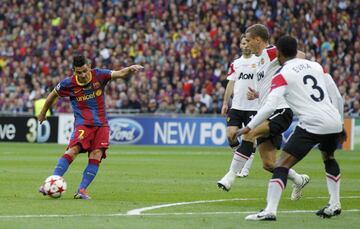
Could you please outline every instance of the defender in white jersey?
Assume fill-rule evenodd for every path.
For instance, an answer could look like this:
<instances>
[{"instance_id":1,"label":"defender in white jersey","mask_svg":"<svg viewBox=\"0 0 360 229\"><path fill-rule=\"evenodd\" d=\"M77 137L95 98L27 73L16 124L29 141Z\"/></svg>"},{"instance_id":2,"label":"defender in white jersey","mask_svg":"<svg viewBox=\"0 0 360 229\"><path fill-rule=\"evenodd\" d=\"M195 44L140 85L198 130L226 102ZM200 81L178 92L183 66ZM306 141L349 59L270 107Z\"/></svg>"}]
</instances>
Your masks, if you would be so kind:
<instances>
[{"instance_id":1,"label":"defender in white jersey","mask_svg":"<svg viewBox=\"0 0 360 229\"><path fill-rule=\"evenodd\" d=\"M241 38L240 48L242 51L242 56L231 63L227 76L228 82L224 96L224 99L221 114L223 115L227 115L227 136L230 147L233 149L233 154L237 154L236 150L240 143L239 142L237 136L237 131L241 128L247 125L251 118L255 115L258 108L258 100L247 100L247 93L248 87L255 87L257 56L251 54L251 51L247 48L245 36ZM254 147L251 155L249 159L242 170L237 171L233 171L237 176L242 177L248 176L256 148ZM233 97L230 110L228 110L228 105L231 95L233 95ZM218 187L228 191L225 185L218 183ZM229 170L234 169L230 164Z\"/></svg>"},{"instance_id":2,"label":"defender in white jersey","mask_svg":"<svg viewBox=\"0 0 360 229\"><path fill-rule=\"evenodd\" d=\"M277 148L279 150L282 142L282 133L288 129L291 124L293 116L293 113L284 99L280 99L275 111L269 116L268 121L264 123L258 134L256 132L250 133L250 137L256 136L258 139L258 144L261 151L266 152L270 150L275 152ZM272 77L280 67L277 57L276 58L277 52L276 46L268 45L261 51L256 44L250 42L249 46L251 47L254 52L260 53L257 68L257 96L259 99L259 107L263 106L268 96L269 95ZM273 165L269 165L269 161L267 156L264 156L264 168L269 171L273 171ZM248 33L248 39L251 40L251 32ZM256 91L249 87L250 93ZM264 153L261 155L269 155L268 153ZM265 130L267 134L264 134Z\"/></svg>"},{"instance_id":3,"label":"defender in white jersey","mask_svg":"<svg viewBox=\"0 0 360 229\"><path fill-rule=\"evenodd\" d=\"M302 159L317 143L322 153L326 171L328 191L330 195L330 199L328 205L316 213L317 215L326 218L341 214L341 208L339 195L340 185L340 169L334 157L334 153L337 147L343 127L342 126L343 105L342 98L337 88L330 75L324 73L322 68L318 63L302 59L295 58L297 50L297 44L296 39L290 36L284 36L277 41L278 55L279 60L283 65L272 79L271 87L271 91L264 105L259 109L258 113L247 126L239 132L246 133L260 124L277 108L280 100L284 98L299 119L299 123L294 132L286 144L280 157L277 161L272 178L269 183L267 198L267 206L264 211L246 217L247 220L276 220L276 213L281 194L286 185L289 169Z\"/></svg>"},{"instance_id":4,"label":"defender in white jersey","mask_svg":"<svg viewBox=\"0 0 360 229\"><path fill-rule=\"evenodd\" d=\"M272 172L275 167L276 155L277 149L280 149L282 141L282 133L288 129L292 122L293 112L282 98L277 106L275 112L267 117L269 118L262 123L247 134L242 136L241 144L237 149L234 155L232 163L233 170L241 170L247 162L253 151L254 145L256 140L259 147L259 151L263 164L263 168L268 171ZM258 93L253 89L249 87L250 93L249 99L254 99L256 94L260 99L260 103L264 104L268 95L273 74L280 68L276 55L277 51L276 47L269 46L268 42L270 37L268 30L264 25L256 24L247 28L245 35L246 35L247 46L251 49L252 53L258 56L257 77L257 87ZM291 196L291 200L297 200L301 198L301 191L305 185L309 182L309 176L297 174L292 168L289 172L289 178L294 182L293 189ZM234 180L234 175L230 170L218 183L219 187L222 184L229 191Z\"/></svg>"}]
</instances>

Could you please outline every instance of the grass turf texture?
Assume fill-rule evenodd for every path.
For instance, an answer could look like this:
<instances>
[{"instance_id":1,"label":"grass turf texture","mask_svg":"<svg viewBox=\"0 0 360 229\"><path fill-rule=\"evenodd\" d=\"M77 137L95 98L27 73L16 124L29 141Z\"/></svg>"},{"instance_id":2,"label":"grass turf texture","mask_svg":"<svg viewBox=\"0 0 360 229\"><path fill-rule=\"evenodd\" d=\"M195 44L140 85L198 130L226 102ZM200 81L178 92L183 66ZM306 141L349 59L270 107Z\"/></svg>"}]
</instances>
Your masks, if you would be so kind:
<instances>
[{"instance_id":1,"label":"grass turf texture","mask_svg":"<svg viewBox=\"0 0 360 229\"><path fill-rule=\"evenodd\" d=\"M330 219L321 219L312 212L294 213L278 213L278 222L249 222L244 219L248 212L256 212L264 207L268 180L272 176L261 168L261 161L257 153L249 178L239 178L229 193L217 190L216 183L226 172L232 157L229 149L225 148L162 147L144 146L112 146L108 153L108 158L102 162L98 175L88 190L92 200L74 200L73 195L76 190L87 162L86 155L80 155L74 162L64 177L68 185L67 193L59 199L53 199L43 196L36 191L45 178L51 174L58 159L64 151L64 145L48 144L26 144L0 143L0 228L201 228L358 228L360 211L345 211L352 209L360 209L360 152L337 151L336 155L341 168L342 179L341 190L343 212L341 216ZM294 168L300 173L306 173L311 177L311 181L304 191L304 198L299 201L290 201L291 184L290 180L280 202L279 211L291 210L318 210L327 203L327 191L323 165L319 151L314 150ZM237 200L176 206L145 211L141 216L126 216L128 210L162 204L203 200L235 199L236 198L254 198L249 200ZM359 196L354 198L345 198L351 196Z\"/></svg>"}]
</instances>

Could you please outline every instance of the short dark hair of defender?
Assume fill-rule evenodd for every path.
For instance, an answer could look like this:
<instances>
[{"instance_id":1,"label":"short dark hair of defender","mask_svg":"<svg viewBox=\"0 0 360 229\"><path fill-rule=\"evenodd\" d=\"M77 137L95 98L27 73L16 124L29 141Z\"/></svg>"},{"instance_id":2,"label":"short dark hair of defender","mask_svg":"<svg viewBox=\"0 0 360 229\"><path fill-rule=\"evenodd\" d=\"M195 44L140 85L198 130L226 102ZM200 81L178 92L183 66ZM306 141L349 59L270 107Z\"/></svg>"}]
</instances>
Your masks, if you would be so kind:
<instances>
[{"instance_id":1,"label":"short dark hair of defender","mask_svg":"<svg viewBox=\"0 0 360 229\"><path fill-rule=\"evenodd\" d=\"M276 42L276 46L279 52L281 52L284 57L287 58L294 58L297 54L297 41L294 37L290 36L281 36Z\"/></svg>"},{"instance_id":2,"label":"short dark hair of defender","mask_svg":"<svg viewBox=\"0 0 360 229\"><path fill-rule=\"evenodd\" d=\"M246 29L245 33L249 33L251 38L255 37L259 37L265 42L269 42L270 36L270 35L269 31L267 27L261 24L254 24Z\"/></svg>"},{"instance_id":3,"label":"short dark hair of defender","mask_svg":"<svg viewBox=\"0 0 360 229\"><path fill-rule=\"evenodd\" d=\"M81 55L77 55L73 56L73 65L74 69L76 67L81 67L86 64L86 60L85 56Z\"/></svg>"}]
</instances>

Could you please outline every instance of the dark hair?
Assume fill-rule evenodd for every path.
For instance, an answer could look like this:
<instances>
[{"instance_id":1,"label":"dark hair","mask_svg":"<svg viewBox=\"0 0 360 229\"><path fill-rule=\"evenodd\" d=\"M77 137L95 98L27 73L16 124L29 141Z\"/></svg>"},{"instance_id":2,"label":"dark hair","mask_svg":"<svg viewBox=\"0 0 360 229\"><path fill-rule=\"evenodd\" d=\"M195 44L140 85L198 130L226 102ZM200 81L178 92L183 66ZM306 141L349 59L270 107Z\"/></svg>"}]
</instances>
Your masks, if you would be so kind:
<instances>
[{"instance_id":1,"label":"dark hair","mask_svg":"<svg viewBox=\"0 0 360 229\"><path fill-rule=\"evenodd\" d=\"M276 42L276 46L279 52L281 52L284 57L288 58L292 58L296 56L297 54L297 41L294 37L290 36L281 36Z\"/></svg>"},{"instance_id":2,"label":"dark hair","mask_svg":"<svg viewBox=\"0 0 360 229\"><path fill-rule=\"evenodd\" d=\"M268 42L270 38L270 36L269 31L267 27L261 24L254 24L246 29L245 33L249 33L251 37L257 36L261 38L264 42Z\"/></svg>"},{"instance_id":3,"label":"dark hair","mask_svg":"<svg viewBox=\"0 0 360 229\"><path fill-rule=\"evenodd\" d=\"M76 67L81 67L86 64L86 60L85 56L81 55L74 55L73 58L73 65L74 69Z\"/></svg>"}]
</instances>

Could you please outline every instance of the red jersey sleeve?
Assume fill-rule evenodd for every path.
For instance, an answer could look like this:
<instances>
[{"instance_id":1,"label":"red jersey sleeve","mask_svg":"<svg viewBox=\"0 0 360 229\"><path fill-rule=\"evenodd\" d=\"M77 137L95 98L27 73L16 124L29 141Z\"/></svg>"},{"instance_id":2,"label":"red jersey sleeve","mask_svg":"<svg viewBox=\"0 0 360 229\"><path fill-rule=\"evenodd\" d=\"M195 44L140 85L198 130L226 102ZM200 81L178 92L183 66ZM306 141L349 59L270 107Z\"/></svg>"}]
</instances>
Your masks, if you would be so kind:
<instances>
[{"instance_id":1,"label":"red jersey sleeve","mask_svg":"<svg viewBox=\"0 0 360 229\"><path fill-rule=\"evenodd\" d=\"M112 71L108 69L100 69L96 68L95 71L96 77L104 87L108 82L110 79L111 81L111 73Z\"/></svg>"},{"instance_id":2,"label":"red jersey sleeve","mask_svg":"<svg viewBox=\"0 0 360 229\"><path fill-rule=\"evenodd\" d=\"M269 56L270 61L273 61L277 56L277 49L276 47L272 47L270 48L269 48L265 51L267 51L268 58Z\"/></svg>"},{"instance_id":3,"label":"red jersey sleeve","mask_svg":"<svg viewBox=\"0 0 360 229\"><path fill-rule=\"evenodd\" d=\"M276 75L272 80L271 86L271 90L269 91L273 91L272 90L279 87L288 85L285 79L282 74L280 74L280 73Z\"/></svg>"},{"instance_id":4,"label":"red jersey sleeve","mask_svg":"<svg viewBox=\"0 0 360 229\"><path fill-rule=\"evenodd\" d=\"M54 91L55 90L57 94L61 97L66 97L70 96L71 90L71 82L70 78L67 78L63 80L55 87Z\"/></svg>"}]
</instances>

